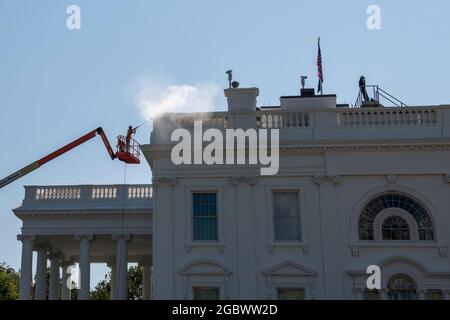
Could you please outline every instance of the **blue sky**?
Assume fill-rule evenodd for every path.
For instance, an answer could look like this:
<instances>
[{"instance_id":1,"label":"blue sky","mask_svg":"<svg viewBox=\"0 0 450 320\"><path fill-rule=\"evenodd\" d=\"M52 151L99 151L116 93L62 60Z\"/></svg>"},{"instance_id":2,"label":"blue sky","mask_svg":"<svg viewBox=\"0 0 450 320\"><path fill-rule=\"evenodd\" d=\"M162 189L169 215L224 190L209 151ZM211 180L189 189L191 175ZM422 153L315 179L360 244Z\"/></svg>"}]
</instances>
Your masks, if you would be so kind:
<instances>
[{"instance_id":1,"label":"blue sky","mask_svg":"<svg viewBox=\"0 0 450 320\"><path fill-rule=\"evenodd\" d=\"M450 3L444 0L420 1L355 0L227 1L195 0L185 1L96 1L74 0L47 1L1 0L0 5L0 133L2 140L0 178L7 175L88 131L102 125L112 139L130 124L139 124L143 118L136 96L141 83L149 82L163 88L168 85L195 85L211 83L221 87L226 87L226 69L233 68L235 78L244 86L260 87L259 105L276 104L280 95L294 95L299 91L299 75L309 75L308 84L316 87L316 38L321 38L326 93L337 93L339 102L353 103L356 97L358 76L365 74L368 83L377 84L410 105L450 103L448 83L450 46ZM15 238L20 231L20 223L10 210L19 206L24 194L22 185L123 183L123 167L121 163L110 161L100 140L94 140L0 190L0 259L17 268L20 264L21 245ZM151 176L148 164L128 168L128 183L149 183ZM66 27L66 9L71 3L81 7L81 30L70 31ZM381 8L381 30L371 31L366 27L367 7L373 4ZM136 136L141 143L149 143L150 125L145 125ZM214 98L214 110L225 110L225 101L220 95ZM93 282L102 277L105 267L94 267Z\"/></svg>"}]
</instances>

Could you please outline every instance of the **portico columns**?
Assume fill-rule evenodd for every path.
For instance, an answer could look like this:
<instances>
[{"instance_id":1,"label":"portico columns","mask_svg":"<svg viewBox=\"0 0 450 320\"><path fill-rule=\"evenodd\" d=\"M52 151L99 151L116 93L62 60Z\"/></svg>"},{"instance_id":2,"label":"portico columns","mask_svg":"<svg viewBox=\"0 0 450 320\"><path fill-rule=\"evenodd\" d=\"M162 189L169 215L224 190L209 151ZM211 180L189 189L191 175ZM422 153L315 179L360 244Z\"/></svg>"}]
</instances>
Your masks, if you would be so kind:
<instances>
[{"instance_id":1,"label":"portico columns","mask_svg":"<svg viewBox=\"0 0 450 320\"><path fill-rule=\"evenodd\" d=\"M117 273L116 262L115 260L112 262L110 262L107 264L111 271L111 286L110 299L113 300L115 299L116 289Z\"/></svg>"},{"instance_id":2,"label":"portico columns","mask_svg":"<svg viewBox=\"0 0 450 320\"><path fill-rule=\"evenodd\" d=\"M60 271L59 256L53 254L50 258L50 276L49 291L49 295L48 299L51 300L58 300L59 286L60 275Z\"/></svg>"},{"instance_id":3,"label":"portico columns","mask_svg":"<svg viewBox=\"0 0 450 320\"><path fill-rule=\"evenodd\" d=\"M47 253L45 248L41 247L37 251L37 256L36 277L36 281L35 300L46 300L47 288Z\"/></svg>"},{"instance_id":4,"label":"portico columns","mask_svg":"<svg viewBox=\"0 0 450 320\"><path fill-rule=\"evenodd\" d=\"M70 283L68 284L71 274L69 269L68 271L68 267L72 264L71 263L67 261L63 261L61 265L62 267L62 279L61 296L61 300L71 300L71 285Z\"/></svg>"},{"instance_id":5,"label":"portico columns","mask_svg":"<svg viewBox=\"0 0 450 320\"><path fill-rule=\"evenodd\" d=\"M128 265L127 267L128 259L128 253L127 242L131 237L128 235L114 235L112 240L116 240L116 260L117 276L115 290L115 299L120 300L128 300L128 286L127 282L128 274Z\"/></svg>"},{"instance_id":6,"label":"portico columns","mask_svg":"<svg viewBox=\"0 0 450 320\"><path fill-rule=\"evenodd\" d=\"M89 242L93 239L93 235L84 235L78 237L80 241L80 256L79 260L80 274L81 281L80 282L80 289L78 295L78 300L89 300L90 296L90 247L91 243Z\"/></svg>"},{"instance_id":7,"label":"portico columns","mask_svg":"<svg viewBox=\"0 0 450 320\"><path fill-rule=\"evenodd\" d=\"M19 235L18 240L22 242L21 270L20 271L21 276L20 279L20 300L27 300L31 299L31 294L32 272L33 248L34 237L29 236L25 236Z\"/></svg>"},{"instance_id":8,"label":"portico columns","mask_svg":"<svg viewBox=\"0 0 450 320\"><path fill-rule=\"evenodd\" d=\"M140 263L140 265L143 269L142 291L142 299L145 300L149 300L153 297L151 297L152 285L152 275L151 264L147 262L143 262L145 263Z\"/></svg>"}]
</instances>

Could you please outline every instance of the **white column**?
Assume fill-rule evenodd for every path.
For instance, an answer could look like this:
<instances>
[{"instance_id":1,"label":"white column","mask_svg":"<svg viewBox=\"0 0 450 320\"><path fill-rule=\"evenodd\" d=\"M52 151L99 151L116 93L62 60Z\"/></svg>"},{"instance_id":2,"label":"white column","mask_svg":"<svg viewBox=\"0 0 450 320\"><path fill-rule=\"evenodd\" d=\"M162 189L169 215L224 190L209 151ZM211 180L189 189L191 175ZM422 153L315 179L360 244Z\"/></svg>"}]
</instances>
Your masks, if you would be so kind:
<instances>
[{"instance_id":1,"label":"white column","mask_svg":"<svg viewBox=\"0 0 450 320\"><path fill-rule=\"evenodd\" d=\"M20 300L27 300L31 299L31 294L32 272L33 248L33 242L34 238L29 236L25 236L19 235L18 240L22 241L22 249L21 266L20 275L21 273L20 284Z\"/></svg>"},{"instance_id":2,"label":"white column","mask_svg":"<svg viewBox=\"0 0 450 320\"><path fill-rule=\"evenodd\" d=\"M68 270L68 268L71 264L70 262L64 261L62 264L62 279L61 296L61 300L71 300L71 290L67 283L70 278L70 270Z\"/></svg>"},{"instance_id":3,"label":"white column","mask_svg":"<svg viewBox=\"0 0 450 320\"><path fill-rule=\"evenodd\" d=\"M90 296L90 245L90 241L94 238L91 236L80 236L80 256L79 260L80 274L81 281L80 282L80 289L78 293L78 300L89 300Z\"/></svg>"},{"instance_id":4,"label":"white column","mask_svg":"<svg viewBox=\"0 0 450 320\"><path fill-rule=\"evenodd\" d=\"M111 300L115 300L116 298L116 288L117 274L117 270L116 266L115 261L107 264L110 269L111 273L111 289L110 298Z\"/></svg>"},{"instance_id":5,"label":"white column","mask_svg":"<svg viewBox=\"0 0 450 320\"><path fill-rule=\"evenodd\" d=\"M242 179L237 177L233 177L229 180L234 187L234 200L235 214L232 218L236 227L236 238L239 249L236 256L238 260L239 267L239 271L236 276L240 284L239 299L253 299L258 296L257 289L257 274L255 270L256 261L255 242L257 238L255 235L255 223L253 187L257 181L252 178ZM220 218L218 227L220 231Z\"/></svg>"},{"instance_id":6,"label":"white column","mask_svg":"<svg viewBox=\"0 0 450 320\"><path fill-rule=\"evenodd\" d=\"M128 300L128 287L127 282L128 272L128 268L127 264L128 260L127 239L128 241L130 236L126 235L115 236L116 240L116 263L117 273L116 288L115 286L116 292L116 300Z\"/></svg>"},{"instance_id":7,"label":"white column","mask_svg":"<svg viewBox=\"0 0 450 320\"><path fill-rule=\"evenodd\" d=\"M323 253L322 259L323 269L323 299L341 299L344 295L343 282L341 273L343 269L340 253L339 240L342 236L336 226L336 216L339 216L336 197L336 186L340 181L340 177L336 176L329 177L314 177L314 181L318 186L319 204L318 202L320 229L321 249Z\"/></svg>"},{"instance_id":8,"label":"white column","mask_svg":"<svg viewBox=\"0 0 450 320\"><path fill-rule=\"evenodd\" d=\"M50 273L49 294L49 300L58 300L59 287L60 275L60 270L59 257L54 255L52 255L50 259Z\"/></svg>"},{"instance_id":9,"label":"white column","mask_svg":"<svg viewBox=\"0 0 450 320\"><path fill-rule=\"evenodd\" d=\"M152 282L151 268L151 264L147 263L146 263L141 264L141 265L143 269L142 291L142 299L145 300L151 300Z\"/></svg>"},{"instance_id":10,"label":"white column","mask_svg":"<svg viewBox=\"0 0 450 320\"><path fill-rule=\"evenodd\" d=\"M35 299L38 300L44 300L46 299L47 291L47 254L46 249L40 247L37 251L37 255L36 278L36 282Z\"/></svg>"}]
</instances>

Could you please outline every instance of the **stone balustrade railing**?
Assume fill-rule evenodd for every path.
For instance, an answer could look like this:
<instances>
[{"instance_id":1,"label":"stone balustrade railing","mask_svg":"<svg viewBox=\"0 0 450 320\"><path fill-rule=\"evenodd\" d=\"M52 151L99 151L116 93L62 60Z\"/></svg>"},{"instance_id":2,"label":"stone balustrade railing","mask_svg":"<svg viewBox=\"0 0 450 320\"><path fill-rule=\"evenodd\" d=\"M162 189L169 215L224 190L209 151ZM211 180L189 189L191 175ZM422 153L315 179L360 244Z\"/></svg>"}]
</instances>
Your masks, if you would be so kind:
<instances>
[{"instance_id":1,"label":"stone balustrade railing","mask_svg":"<svg viewBox=\"0 0 450 320\"><path fill-rule=\"evenodd\" d=\"M295 128L308 127L310 126L310 117L309 112L286 112L279 110L265 110L263 111L258 111L256 115L256 119L258 128L269 129Z\"/></svg>"},{"instance_id":2,"label":"stone balustrade railing","mask_svg":"<svg viewBox=\"0 0 450 320\"><path fill-rule=\"evenodd\" d=\"M426 125L436 125L439 121L439 111L435 108L416 108L405 107L401 108L354 108L343 110L338 110L337 115L337 126L394 126L411 125L415 126Z\"/></svg>"},{"instance_id":3,"label":"stone balustrade railing","mask_svg":"<svg viewBox=\"0 0 450 320\"><path fill-rule=\"evenodd\" d=\"M153 190L151 185L74 185L72 186L25 186L26 190L25 201L52 201L77 200L81 201L98 200L119 200L124 199L128 200L133 199L151 199Z\"/></svg>"},{"instance_id":4,"label":"stone balustrade railing","mask_svg":"<svg viewBox=\"0 0 450 320\"><path fill-rule=\"evenodd\" d=\"M445 138L450 138L450 105L440 105L440 106L359 108L338 107L334 108L316 108L297 111L291 110L287 111L280 108L264 109L252 112L230 113L226 112L194 113L168 113L155 120L150 144L161 145L171 142L171 135L175 129L182 128L192 131L195 120L202 120L202 129L215 128L221 130L228 128L240 127L244 122L242 129L252 128L269 129L280 129L280 141L344 140L353 139L369 140L390 139ZM372 130L381 127L384 130Z\"/></svg>"}]
</instances>

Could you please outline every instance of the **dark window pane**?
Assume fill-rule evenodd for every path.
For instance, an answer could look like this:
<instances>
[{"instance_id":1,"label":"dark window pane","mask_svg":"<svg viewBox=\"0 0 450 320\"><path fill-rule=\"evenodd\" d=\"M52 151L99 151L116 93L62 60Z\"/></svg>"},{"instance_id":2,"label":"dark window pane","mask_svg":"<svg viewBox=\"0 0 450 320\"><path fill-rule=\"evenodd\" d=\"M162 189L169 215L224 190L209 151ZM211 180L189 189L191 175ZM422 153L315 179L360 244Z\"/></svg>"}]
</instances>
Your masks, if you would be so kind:
<instances>
[{"instance_id":1,"label":"dark window pane","mask_svg":"<svg viewBox=\"0 0 450 320\"><path fill-rule=\"evenodd\" d=\"M193 193L193 240L218 240L217 229L217 212L216 201L217 197L216 193L211 192L207 193Z\"/></svg>"},{"instance_id":2,"label":"dark window pane","mask_svg":"<svg viewBox=\"0 0 450 320\"><path fill-rule=\"evenodd\" d=\"M368 202L362 211L359 221L360 237L361 240L367 240L366 233L361 231L363 229L373 229L373 223L377 214L386 208L396 207L403 209L411 214L416 221L418 226L419 240L434 240L434 233L431 219L426 209L418 202L404 195L393 193L387 193L378 196L374 199ZM409 231L393 232L394 231L385 229L382 233L383 236L391 240L395 239L398 240L406 240L410 239Z\"/></svg>"}]
</instances>

